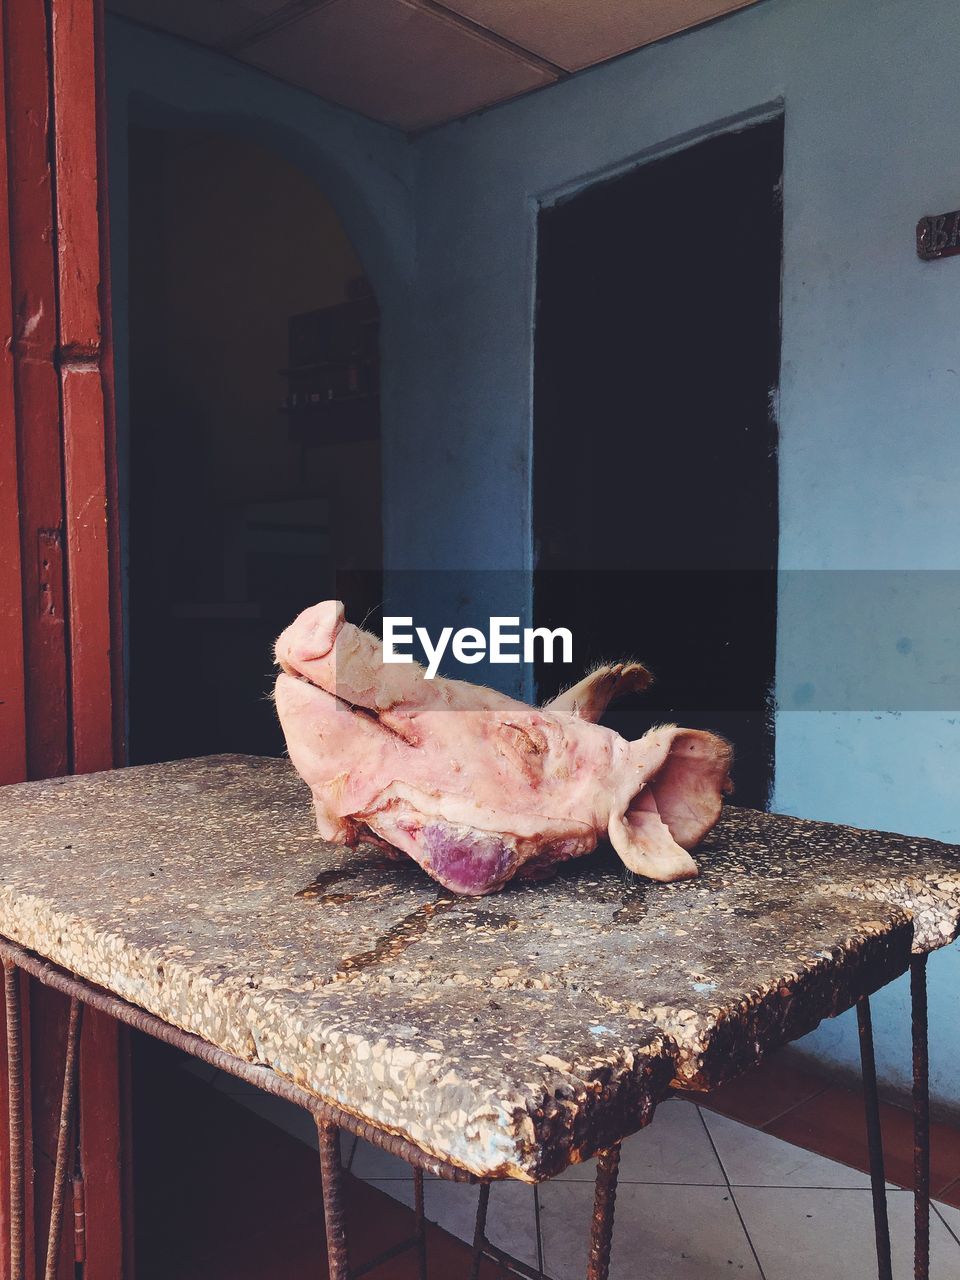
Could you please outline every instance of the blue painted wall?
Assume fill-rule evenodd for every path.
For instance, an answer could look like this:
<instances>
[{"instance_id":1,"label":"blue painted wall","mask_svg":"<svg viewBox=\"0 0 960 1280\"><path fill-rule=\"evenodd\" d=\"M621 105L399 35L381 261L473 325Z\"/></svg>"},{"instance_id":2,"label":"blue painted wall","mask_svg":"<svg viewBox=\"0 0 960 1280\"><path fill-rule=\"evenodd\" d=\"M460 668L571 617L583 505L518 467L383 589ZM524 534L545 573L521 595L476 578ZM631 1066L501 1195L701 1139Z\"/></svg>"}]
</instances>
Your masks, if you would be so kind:
<instances>
[{"instance_id":1,"label":"blue painted wall","mask_svg":"<svg viewBox=\"0 0 960 1280\"><path fill-rule=\"evenodd\" d=\"M770 0L716 24L654 46L519 101L409 141L208 54L114 23L111 27L115 265L123 256L122 104L138 94L201 117L239 121L314 170L339 209L390 313L383 344L391 371L384 413L385 555L390 569L525 570L531 565L532 366L537 209L542 205L668 150L785 111L783 353L779 410L783 568L780 634L775 808L808 816L960 840L956 781L960 764L960 716L950 706L915 700L915 689L940 678L951 609L938 603L936 620L874 610L879 626L850 632L836 575L808 571L960 569L960 259L922 265L914 255L913 232L918 216L960 205L955 120L960 119L960 11L952 0ZM935 1099L960 1108L960 957L955 946L931 959L932 1076ZM875 1010L880 1070L889 1085L904 1087L909 1068L903 984L880 995ZM835 1065L856 1063L855 1028L846 1016L803 1041L803 1051ZM467 617L455 572L422 589L423 616ZM500 610L527 610L525 575L489 577ZM914 685L868 699L859 676L865 668L898 679L909 663ZM824 669L841 672L845 696L819 691ZM709 193L705 193L703 253L710 252ZM580 465L591 465L588 430Z\"/></svg>"},{"instance_id":2,"label":"blue painted wall","mask_svg":"<svg viewBox=\"0 0 960 1280\"><path fill-rule=\"evenodd\" d=\"M539 206L619 170L782 105L785 115L783 349L780 407L781 565L796 570L960 568L960 259L923 265L914 250L917 217L960 205L956 139L942 123L960 118L960 11L951 0L772 0L708 27L647 49L537 95L433 132L417 141L416 205L420 340L429 362L405 444L412 463L443 425L444 468L426 473L417 490L446 534L444 554L472 564L527 565L531 557L531 387L536 214ZM843 615L843 579L799 573L784 577L780 624L775 808L808 816L960 840L960 697L915 701L916 687L938 680L956 594L938 601L935 618L908 614L851 632ZM930 960L933 1093L941 1102L960 1107L960 954L954 946ZM880 1068L887 1083L903 1088L909 1073L907 996L901 983L878 996L875 1012ZM848 1015L823 1027L801 1045L811 1056L852 1067L857 1062L856 1027ZM859 680L864 664L897 680L896 660L920 666L907 689ZM418 524L398 532L410 558L431 558L430 528ZM848 697L817 693L824 665L847 673ZM817 653L810 653L810 628L790 625L806 604L814 608ZM710 253L709 192L704 192L704 253ZM858 586L882 605L879 584ZM580 465L591 466L588 429ZM895 648L908 635L913 654Z\"/></svg>"}]
</instances>

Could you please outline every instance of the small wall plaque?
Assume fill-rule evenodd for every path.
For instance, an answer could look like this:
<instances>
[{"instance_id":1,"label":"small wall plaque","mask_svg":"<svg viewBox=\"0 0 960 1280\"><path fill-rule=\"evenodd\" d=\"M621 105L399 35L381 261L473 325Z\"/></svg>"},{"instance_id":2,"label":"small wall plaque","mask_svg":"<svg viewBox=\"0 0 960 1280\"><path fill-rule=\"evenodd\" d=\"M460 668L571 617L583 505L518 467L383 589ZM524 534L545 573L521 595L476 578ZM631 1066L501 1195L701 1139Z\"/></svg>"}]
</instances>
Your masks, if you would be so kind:
<instances>
[{"instance_id":1,"label":"small wall plaque","mask_svg":"<svg viewBox=\"0 0 960 1280\"><path fill-rule=\"evenodd\" d=\"M918 222L916 232L917 253L922 260L930 261L949 256L960 254L960 210L942 214L922 217Z\"/></svg>"}]
</instances>

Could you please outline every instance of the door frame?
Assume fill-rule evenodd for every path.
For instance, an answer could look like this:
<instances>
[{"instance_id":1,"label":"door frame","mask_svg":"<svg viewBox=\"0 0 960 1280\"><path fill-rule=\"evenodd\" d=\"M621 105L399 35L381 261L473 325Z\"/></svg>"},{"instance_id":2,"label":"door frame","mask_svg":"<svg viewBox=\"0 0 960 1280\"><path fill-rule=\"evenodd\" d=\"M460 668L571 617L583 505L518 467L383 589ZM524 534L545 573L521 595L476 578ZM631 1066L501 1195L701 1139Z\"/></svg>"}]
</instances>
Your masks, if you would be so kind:
<instances>
[{"instance_id":1,"label":"door frame","mask_svg":"<svg viewBox=\"0 0 960 1280\"><path fill-rule=\"evenodd\" d=\"M107 217L103 0L0 0L0 319L6 339L0 347L0 784L106 768L124 762L119 538ZM115 1023L100 1016L85 1018L81 1044L79 1149L88 1215L85 1258L97 1280L119 1280L132 1273L123 1179L129 1177L129 1160L120 1161L127 1142L128 1042ZM23 1076L27 1154L25 1280L36 1278L46 1225L32 1217L33 1204L47 1198L48 1162L36 1158L35 1138L50 1122L30 1107L31 1099L59 1088L65 1056L58 1011L35 986L23 985L26 1072ZM8 1166L5 1161L0 1186L0 1231L9 1236ZM8 1097L6 1053L0 1054L0 1096ZM0 1277L10 1276L10 1252L0 1246ZM7 1106L0 1106L0 1144L8 1141ZM72 1248L64 1247L61 1269L73 1275Z\"/></svg>"}]
</instances>

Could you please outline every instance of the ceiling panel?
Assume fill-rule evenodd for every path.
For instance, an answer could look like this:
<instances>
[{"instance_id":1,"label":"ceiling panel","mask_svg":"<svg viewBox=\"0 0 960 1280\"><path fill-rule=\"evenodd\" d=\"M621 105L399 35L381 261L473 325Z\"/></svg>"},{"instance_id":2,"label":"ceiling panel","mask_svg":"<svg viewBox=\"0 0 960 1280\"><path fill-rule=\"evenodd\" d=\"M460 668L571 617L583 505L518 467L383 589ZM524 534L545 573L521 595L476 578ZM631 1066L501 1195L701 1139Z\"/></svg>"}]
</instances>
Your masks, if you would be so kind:
<instances>
[{"instance_id":1,"label":"ceiling panel","mask_svg":"<svg viewBox=\"0 0 960 1280\"><path fill-rule=\"evenodd\" d=\"M107 0L108 8L127 17L219 49L319 95L385 123L412 130L453 119L548 84L572 72L757 2L753 0Z\"/></svg>"},{"instance_id":2,"label":"ceiling panel","mask_svg":"<svg viewBox=\"0 0 960 1280\"><path fill-rule=\"evenodd\" d=\"M553 74L478 35L441 14L417 8L405 0L333 0L327 5L260 38L242 49L242 59L372 118L412 130L459 115L553 81Z\"/></svg>"},{"instance_id":3,"label":"ceiling panel","mask_svg":"<svg viewBox=\"0 0 960 1280\"><path fill-rule=\"evenodd\" d=\"M146 24L203 44L218 45L235 40L242 32L259 24L288 6L290 0L107 0L107 7L112 11Z\"/></svg>"},{"instance_id":4,"label":"ceiling panel","mask_svg":"<svg viewBox=\"0 0 960 1280\"><path fill-rule=\"evenodd\" d=\"M444 5L569 71L576 70L756 2L752 0L441 0Z\"/></svg>"}]
</instances>

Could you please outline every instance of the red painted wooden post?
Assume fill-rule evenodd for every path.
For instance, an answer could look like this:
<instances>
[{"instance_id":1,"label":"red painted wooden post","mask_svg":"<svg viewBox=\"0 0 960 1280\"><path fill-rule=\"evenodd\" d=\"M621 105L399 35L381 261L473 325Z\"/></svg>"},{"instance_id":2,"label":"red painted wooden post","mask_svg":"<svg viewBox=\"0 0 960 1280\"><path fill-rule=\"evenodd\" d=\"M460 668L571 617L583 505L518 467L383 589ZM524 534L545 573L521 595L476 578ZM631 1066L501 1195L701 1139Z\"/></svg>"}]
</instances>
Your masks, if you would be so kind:
<instances>
[{"instance_id":1,"label":"red painted wooden post","mask_svg":"<svg viewBox=\"0 0 960 1280\"><path fill-rule=\"evenodd\" d=\"M96 141L97 149L100 270L101 324L101 380L103 395L107 501L110 514L109 559L111 658L113 720L113 763L118 766L126 763L126 706L123 637L122 569L121 556L112 309L109 202L108 198L107 91L104 0L93 0L96 113Z\"/></svg>"},{"instance_id":2,"label":"red painted wooden post","mask_svg":"<svg viewBox=\"0 0 960 1280\"><path fill-rule=\"evenodd\" d=\"M67 541L73 770L80 773L114 764L114 688L119 693L118 555L113 556L113 583L108 520L115 519L116 501L110 345L104 342L101 308L107 259L103 82L102 7L91 0L54 0L51 8L61 391ZM120 1280L124 1273L121 1073L126 1041L115 1022L87 1011L81 1043L80 1104L80 1154L86 1207L85 1275L91 1280ZM118 544L114 522L114 551Z\"/></svg>"},{"instance_id":3,"label":"red painted wooden post","mask_svg":"<svg viewBox=\"0 0 960 1280\"><path fill-rule=\"evenodd\" d=\"M22 604L20 645L24 656L23 734L16 748L30 776L60 775L68 769L67 722L67 684L63 569L61 445L58 381L55 368L56 294L49 143L48 35L45 6L32 0L3 0L4 150L5 212L3 266L8 267L9 293L3 280L0 289L9 304L9 325L4 342L12 369L5 363L3 376L12 376L13 414L5 419L4 478L9 477L11 423L14 427L19 515L20 560L5 555L4 584ZM29 986L24 978L22 1002L24 1050L25 1198L25 1271L27 1280L35 1278L33 1148ZM17 611L7 598L5 629L12 631ZM10 525L4 525L4 554ZM18 566L20 582L11 581Z\"/></svg>"},{"instance_id":4,"label":"red painted wooden post","mask_svg":"<svg viewBox=\"0 0 960 1280\"><path fill-rule=\"evenodd\" d=\"M13 353L12 349L13 299L11 272L5 81L5 33L0 23L0 339L0 520L0 785L23 780L26 776L26 737L21 566Z\"/></svg>"},{"instance_id":5,"label":"red painted wooden post","mask_svg":"<svg viewBox=\"0 0 960 1280\"><path fill-rule=\"evenodd\" d=\"M27 768L31 777L55 776L69 771L63 505L59 387L55 364L57 340L57 297L52 192L48 66L49 49L46 6L34 0L4 0L10 227L13 292L13 341L20 492L27 719Z\"/></svg>"},{"instance_id":6,"label":"red painted wooden post","mask_svg":"<svg viewBox=\"0 0 960 1280\"><path fill-rule=\"evenodd\" d=\"M128 1034L113 1018L88 1008L85 1012L81 1042L80 1147L86 1209L85 1276L90 1280L116 1280L132 1276L132 1238L125 1239L125 1206L132 1207L124 1162L130 1154L125 1148L123 1129L130 1119L122 1114L125 1091L123 1086L129 1042Z\"/></svg>"},{"instance_id":7,"label":"red painted wooden post","mask_svg":"<svg viewBox=\"0 0 960 1280\"><path fill-rule=\"evenodd\" d=\"M94 9L91 0L56 0L51 9L59 305L58 326L65 479L73 764L76 773L107 768L113 763L113 704L111 682L111 624L104 410L101 369L99 177Z\"/></svg>"},{"instance_id":8,"label":"red painted wooden post","mask_svg":"<svg viewBox=\"0 0 960 1280\"><path fill-rule=\"evenodd\" d=\"M116 468L107 271L102 0L0 0L0 324L5 340L0 347L0 782L104 768L120 761L123 717ZM87 1197L87 1280L120 1280L124 1273L125 1196L121 1170L126 1042L113 1022L91 1015L84 1024L80 1069L80 1163ZM28 1060L26 1086L28 1169L33 1169L33 1099L36 1104L36 1144L48 1147L51 1100L62 1072L63 1047L55 1012L42 992L35 999L34 1036L29 1036L31 1003L25 992L23 1003ZM36 1240L33 1179L27 1178L27 1280L36 1280ZM75 1273L69 1231L65 1231L60 1270L64 1280ZM36 1186L39 1217L50 1192L43 1176ZM0 1277L8 1275L8 1254L0 1248ZM0 1231L7 1225L5 1208L0 1208ZM0 1176L0 1196L6 1204L6 1185ZM0 1095L6 1091L0 1063Z\"/></svg>"}]
</instances>

